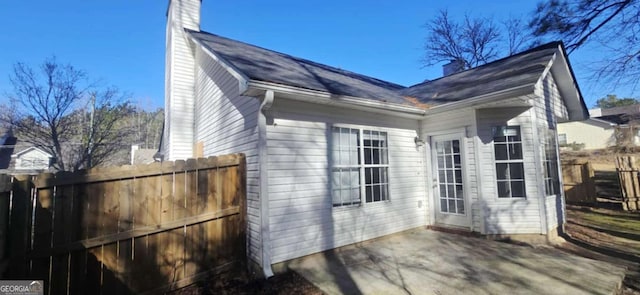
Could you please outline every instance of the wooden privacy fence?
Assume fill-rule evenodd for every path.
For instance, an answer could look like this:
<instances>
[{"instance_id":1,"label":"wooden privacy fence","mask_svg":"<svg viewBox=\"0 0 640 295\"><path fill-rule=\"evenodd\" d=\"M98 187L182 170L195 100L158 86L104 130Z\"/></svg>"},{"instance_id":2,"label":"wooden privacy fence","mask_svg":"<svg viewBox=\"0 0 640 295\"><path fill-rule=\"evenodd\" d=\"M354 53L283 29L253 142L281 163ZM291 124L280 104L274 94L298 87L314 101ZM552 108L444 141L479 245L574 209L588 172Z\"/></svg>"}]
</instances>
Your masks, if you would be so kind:
<instances>
[{"instance_id":1,"label":"wooden privacy fence","mask_svg":"<svg viewBox=\"0 0 640 295\"><path fill-rule=\"evenodd\" d=\"M202 159L100 169L94 169L81 173L42 174L35 177L15 176L9 185L0 182L0 206L0 241L7 237L6 248L0 254L0 258L8 257L8 266L1 278L44 279L46 294L105 294L156 293L181 287L213 274L245 263L246 255L245 229L246 225L246 162L243 154Z\"/></svg>"},{"instance_id":2,"label":"wooden privacy fence","mask_svg":"<svg viewBox=\"0 0 640 295\"><path fill-rule=\"evenodd\" d=\"M620 185L622 193L622 200L623 210L632 211L640 210L640 181L639 174L640 166L634 157L629 156L625 157L616 157L616 169L619 175Z\"/></svg>"},{"instance_id":3,"label":"wooden privacy fence","mask_svg":"<svg viewBox=\"0 0 640 295\"><path fill-rule=\"evenodd\" d=\"M596 189L594 179L594 170L589 162L584 160L573 160L569 161L562 161L561 165L562 167L563 186L567 203L580 203L593 204L597 202Z\"/></svg>"}]
</instances>

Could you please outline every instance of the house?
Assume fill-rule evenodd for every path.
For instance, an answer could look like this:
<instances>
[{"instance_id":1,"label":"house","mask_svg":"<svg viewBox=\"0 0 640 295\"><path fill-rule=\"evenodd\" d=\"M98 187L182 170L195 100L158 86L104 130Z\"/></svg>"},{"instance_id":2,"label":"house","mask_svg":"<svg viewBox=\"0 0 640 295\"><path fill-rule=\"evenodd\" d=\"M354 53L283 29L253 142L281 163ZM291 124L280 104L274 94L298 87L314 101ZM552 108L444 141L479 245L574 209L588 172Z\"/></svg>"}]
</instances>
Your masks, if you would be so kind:
<instances>
[{"instance_id":1,"label":"house","mask_svg":"<svg viewBox=\"0 0 640 295\"><path fill-rule=\"evenodd\" d=\"M582 121L567 122L558 124L558 143L562 146L567 146L567 148L592 150L597 149L602 149L616 145L614 134L617 124L612 122L593 117Z\"/></svg>"},{"instance_id":2,"label":"house","mask_svg":"<svg viewBox=\"0 0 640 295\"><path fill-rule=\"evenodd\" d=\"M150 149L140 148L140 145L131 145L130 157L131 156L130 165L146 164L150 164L155 162L155 156L158 151L157 149Z\"/></svg>"},{"instance_id":3,"label":"house","mask_svg":"<svg viewBox=\"0 0 640 295\"><path fill-rule=\"evenodd\" d=\"M50 171L51 165L54 158L52 155L41 149L23 141L18 140L9 130L0 139L0 173L13 175L20 174L36 174Z\"/></svg>"},{"instance_id":4,"label":"house","mask_svg":"<svg viewBox=\"0 0 640 295\"><path fill-rule=\"evenodd\" d=\"M272 274L271 265L298 257L426 225L451 228L487 235L524 235L553 238L564 223L564 206L559 175L556 127L558 122L587 119L588 114L562 43L553 42L476 68L408 87L291 56L201 31L199 25L201 0L172 0L169 5L166 38L166 116L161 151L166 160L242 152L247 156L248 256L268 277Z\"/></svg>"},{"instance_id":5,"label":"house","mask_svg":"<svg viewBox=\"0 0 640 295\"><path fill-rule=\"evenodd\" d=\"M578 148L588 150L603 149L616 146L616 132L635 132L633 142L636 146L640 144L640 131L631 127L640 115L640 106L636 105L635 106L615 107L616 108L602 109L598 108L589 110L590 118L582 121L565 122L558 124L558 130L559 144L568 148Z\"/></svg>"}]
</instances>

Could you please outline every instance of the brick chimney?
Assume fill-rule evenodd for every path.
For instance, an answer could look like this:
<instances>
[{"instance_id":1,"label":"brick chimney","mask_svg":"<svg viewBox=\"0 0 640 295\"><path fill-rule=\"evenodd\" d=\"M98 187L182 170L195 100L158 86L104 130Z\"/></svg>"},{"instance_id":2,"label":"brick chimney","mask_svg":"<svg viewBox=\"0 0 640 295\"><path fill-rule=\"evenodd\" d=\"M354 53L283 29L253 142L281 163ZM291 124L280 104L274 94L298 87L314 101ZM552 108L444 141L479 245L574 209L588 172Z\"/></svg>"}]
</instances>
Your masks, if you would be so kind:
<instances>
[{"instance_id":1,"label":"brick chimney","mask_svg":"<svg viewBox=\"0 0 640 295\"><path fill-rule=\"evenodd\" d=\"M194 108L195 58L192 46L185 33L185 29L200 31L200 16L201 0L169 0L169 5L167 13L165 70L165 120L162 151L164 158L168 160L185 159L193 156L194 132Z\"/></svg>"},{"instance_id":2,"label":"brick chimney","mask_svg":"<svg viewBox=\"0 0 640 295\"><path fill-rule=\"evenodd\" d=\"M443 66L443 76L448 76L462 71L465 70L465 64L463 60L459 59L455 59L451 61Z\"/></svg>"}]
</instances>

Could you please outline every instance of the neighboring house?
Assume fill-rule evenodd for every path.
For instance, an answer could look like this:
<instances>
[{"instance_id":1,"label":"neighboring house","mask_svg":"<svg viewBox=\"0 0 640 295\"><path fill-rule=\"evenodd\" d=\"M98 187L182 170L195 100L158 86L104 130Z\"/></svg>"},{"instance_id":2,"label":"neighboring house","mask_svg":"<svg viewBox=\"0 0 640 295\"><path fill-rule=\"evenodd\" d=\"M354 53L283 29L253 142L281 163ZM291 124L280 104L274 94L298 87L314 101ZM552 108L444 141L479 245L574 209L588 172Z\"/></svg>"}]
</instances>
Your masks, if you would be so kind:
<instances>
[{"instance_id":1,"label":"neighboring house","mask_svg":"<svg viewBox=\"0 0 640 295\"><path fill-rule=\"evenodd\" d=\"M564 207L559 176L556 128L558 122L584 120L588 115L562 43L550 43L476 68L412 86L406 87L200 31L200 0L172 0L168 12L166 64L166 118L161 150L166 160L244 152L247 158L248 255L269 277L272 264L425 225L445 227L488 235L532 235L553 238L564 223Z\"/></svg>"},{"instance_id":2,"label":"neighboring house","mask_svg":"<svg viewBox=\"0 0 640 295\"><path fill-rule=\"evenodd\" d=\"M614 135L616 123L611 122L596 118L590 118L586 120L570 122L558 124L558 143L562 146L569 146L573 144L582 145L585 146L576 146L576 148L585 149L587 150L607 148L615 145L615 139Z\"/></svg>"},{"instance_id":3,"label":"neighboring house","mask_svg":"<svg viewBox=\"0 0 640 295\"><path fill-rule=\"evenodd\" d=\"M0 137L0 173L13 175L20 174L38 174L44 172L49 172L51 167L53 156L39 148L35 147L30 144L19 140L10 133L12 132L7 132L4 136Z\"/></svg>"},{"instance_id":4,"label":"neighboring house","mask_svg":"<svg viewBox=\"0 0 640 295\"><path fill-rule=\"evenodd\" d=\"M628 131L632 124L638 124L633 122L640 117L640 106L634 105L632 106L618 107L606 109L602 109L598 108L589 110L590 118L582 121L566 122L558 124L558 130L559 144L571 147L572 144L583 145L583 149L587 150L602 149L617 145L615 135L617 130L623 132ZM634 145L640 145L640 131L632 131L637 133L634 138Z\"/></svg>"},{"instance_id":5,"label":"neighboring house","mask_svg":"<svg viewBox=\"0 0 640 295\"><path fill-rule=\"evenodd\" d=\"M158 151L157 149L142 149L137 145L132 145L130 155L131 153L131 160L130 164L132 165L145 164L150 164L155 162L154 158Z\"/></svg>"}]
</instances>

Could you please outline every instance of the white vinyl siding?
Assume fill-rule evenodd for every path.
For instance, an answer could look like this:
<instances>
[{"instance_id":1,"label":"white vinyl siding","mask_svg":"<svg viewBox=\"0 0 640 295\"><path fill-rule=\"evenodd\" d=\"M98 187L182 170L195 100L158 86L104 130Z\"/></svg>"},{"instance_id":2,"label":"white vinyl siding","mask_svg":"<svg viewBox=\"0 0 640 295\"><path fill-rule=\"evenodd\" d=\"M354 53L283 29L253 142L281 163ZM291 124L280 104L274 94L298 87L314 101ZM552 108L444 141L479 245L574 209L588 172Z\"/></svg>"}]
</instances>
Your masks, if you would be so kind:
<instances>
[{"instance_id":1,"label":"white vinyl siding","mask_svg":"<svg viewBox=\"0 0 640 295\"><path fill-rule=\"evenodd\" d=\"M21 152L16 158L15 165L15 169L20 170L44 170L49 168L51 156L37 148L30 148L29 150Z\"/></svg>"},{"instance_id":2,"label":"white vinyl siding","mask_svg":"<svg viewBox=\"0 0 640 295\"><path fill-rule=\"evenodd\" d=\"M184 28L193 29L199 29L199 19L200 1L182 1L177 4L172 1L169 9L167 30L165 84L165 106L167 113L165 120L165 130L163 140L163 151L165 155L165 160L185 159L193 157L194 133L194 99L195 63L194 50L185 36Z\"/></svg>"},{"instance_id":3,"label":"white vinyl siding","mask_svg":"<svg viewBox=\"0 0 640 295\"><path fill-rule=\"evenodd\" d=\"M536 89L535 91L538 96L535 106L539 121L545 121L549 123L560 121L564 121L569 119L568 110L561 96L554 78L551 72L548 72L536 85Z\"/></svg>"},{"instance_id":4,"label":"white vinyl siding","mask_svg":"<svg viewBox=\"0 0 640 295\"><path fill-rule=\"evenodd\" d=\"M261 255L259 191L259 182L257 142L257 120L259 103L256 98L239 96L238 81L224 68L198 47L196 51L197 62L196 75L196 89L195 140L202 143L204 157L234 153L245 153L247 162L247 217L248 227L247 231L250 248L249 253L250 257L257 262L261 261Z\"/></svg>"},{"instance_id":5,"label":"white vinyl siding","mask_svg":"<svg viewBox=\"0 0 640 295\"><path fill-rule=\"evenodd\" d=\"M557 132L564 135L564 144L570 144L575 143L584 145L584 150L603 149L615 145L614 127L606 123L596 121L592 119L588 119L583 121L575 121L560 123L557 124ZM562 140L558 142L562 145Z\"/></svg>"},{"instance_id":6,"label":"white vinyl siding","mask_svg":"<svg viewBox=\"0 0 640 295\"><path fill-rule=\"evenodd\" d=\"M414 139L417 134L418 122L413 120L390 118L373 114L305 104L276 98L273 109L273 123L267 126L269 169L269 206L272 262L276 263L314 253L425 225L426 198L424 178L423 148L417 148ZM351 207L334 207L331 189L331 126L348 126L364 130L376 130L386 132L388 140L389 182L389 202L380 202Z\"/></svg>"},{"instance_id":7,"label":"white vinyl siding","mask_svg":"<svg viewBox=\"0 0 640 295\"><path fill-rule=\"evenodd\" d=\"M541 217L541 206L537 174L533 132L531 110L526 108L492 108L476 110L476 114L478 129L478 134L480 145L478 149L482 174L481 178L482 182L481 198L483 202L484 229L486 234L542 234ZM495 155L493 140L493 130L494 126L520 126L525 184L525 190L526 198L499 198L498 194Z\"/></svg>"},{"instance_id":8,"label":"white vinyl siding","mask_svg":"<svg viewBox=\"0 0 640 295\"><path fill-rule=\"evenodd\" d=\"M569 117L567 108L561 96L552 73L548 72L536 85L535 92L537 96L534 107L540 143L538 153L540 156L541 162L539 167L546 185L541 187L546 190L541 193L545 198L547 229L552 230L557 226L564 215L564 211L563 193L558 170L559 163L557 161L557 138L558 122L566 121ZM565 135L565 141L572 141L569 137ZM555 165L545 160L556 161Z\"/></svg>"},{"instance_id":9,"label":"white vinyl siding","mask_svg":"<svg viewBox=\"0 0 640 295\"><path fill-rule=\"evenodd\" d=\"M465 148L465 152L464 157L466 169L465 177L467 186L465 188L468 196L468 200L466 211L470 211L472 219L472 231L480 231L482 226L481 213L483 205L481 199L478 198L479 189L476 150L476 131L474 117L475 117L473 109L462 109L438 114L428 115L421 124L422 130L421 138L429 141L428 136L436 134L458 133L462 131L466 135L463 139ZM429 185L433 185L432 180L436 178L432 171L433 164L425 165L425 169L429 170L429 175L425 180ZM430 150L425 153L425 157L431 158L431 151ZM431 204L437 208L440 204L435 204L435 200L430 200ZM429 192L428 198L433 199L433 196ZM428 214L433 213L429 210Z\"/></svg>"}]
</instances>

